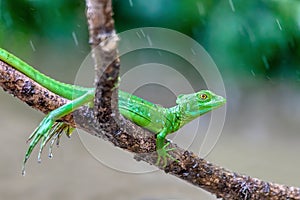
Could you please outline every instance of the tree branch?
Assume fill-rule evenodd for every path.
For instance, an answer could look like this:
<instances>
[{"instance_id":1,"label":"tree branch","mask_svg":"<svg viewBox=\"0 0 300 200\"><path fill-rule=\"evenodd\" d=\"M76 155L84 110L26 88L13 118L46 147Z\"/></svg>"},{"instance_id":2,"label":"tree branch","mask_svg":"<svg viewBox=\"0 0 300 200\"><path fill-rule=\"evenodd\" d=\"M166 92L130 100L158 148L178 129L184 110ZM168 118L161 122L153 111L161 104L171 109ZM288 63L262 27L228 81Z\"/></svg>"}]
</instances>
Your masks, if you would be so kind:
<instances>
[{"instance_id":1,"label":"tree branch","mask_svg":"<svg viewBox=\"0 0 300 200\"><path fill-rule=\"evenodd\" d=\"M117 98L112 98L112 94L115 93L117 96L117 87L114 86L118 84L119 70L120 62L118 58L117 48L117 44L118 38L115 32L114 27L114 22L112 18L113 12L112 14L111 0L86 0L87 13L86 11L89 31L89 39L92 50L92 55L94 60L96 73L95 79L95 83L96 91L94 105L95 114L97 121L101 124L108 124L109 126L113 125L113 117L110 115L113 113L118 113L118 107Z\"/></svg>"},{"instance_id":2,"label":"tree branch","mask_svg":"<svg viewBox=\"0 0 300 200\"><path fill-rule=\"evenodd\" d=\"M122 118L117 113L116 102L116 98L111 98L118 76L119 62L116 56L116 46L114 41L109 40L103 47L99 48L99 52L94 52L96 68L102 70L97 76L103 72L102 76L96 78L97 84L96 98L101 98L95 101L96 107L96 117L93 110L85 106L80 108L70 115L63 118L63 121L77 127L85 130L92 134L107 140L119 147L134 153L136 159L145 161L150 164L154 165L157 157L155 151L155 135ZM192 153L176 146L175 144L171 144L170 148L176 148L171 154L180 160L180 163L175 162L169 163L164 170L166 172L214 194L219 198L228 199L300 199L300 188L271 183L232 172L208 162ZM4 62L0 60L0 86L6 91L12 94L30 106L45 113L55 109L69 101L49 91L27 77ZM90 41L93 47L103 41L102 34L107 35L114 34L110 1L97 1L87 0L87 16L101 17L101 19L95 19L95 25L93 20L89 19L89 28L91 36ZM106 61L96 60L108 56L109 66ZM97 25L98 20L100 25L100 30ZM90 14L96 11L99 14ZM76 123L72 120L76 118ZM109 67L104 69L105 65Z\"/></svg>"}]
</instances>

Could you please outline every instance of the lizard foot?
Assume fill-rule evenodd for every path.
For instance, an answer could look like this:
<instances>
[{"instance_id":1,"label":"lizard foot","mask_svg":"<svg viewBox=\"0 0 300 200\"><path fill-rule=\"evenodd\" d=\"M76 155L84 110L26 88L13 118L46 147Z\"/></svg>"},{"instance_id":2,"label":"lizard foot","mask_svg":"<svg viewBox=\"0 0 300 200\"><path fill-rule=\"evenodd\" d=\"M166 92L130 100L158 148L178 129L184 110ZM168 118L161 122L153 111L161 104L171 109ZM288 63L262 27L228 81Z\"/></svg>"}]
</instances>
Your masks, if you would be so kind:
<instances>
[{"instance_id":1,"label":"lizard foot","mask_svg":"<svg viewBox=\"0 0 300 200\"><path fill-rule=\"evenodd\" d=\"M60 138L63 131L64 132L65 132L68 138L70 138L72 133L74 129L74 128L62 122L56 122L52 128L51 131L51 132L55 133L48 139L52 138L49 147L49 152L48 157L51 158L53 157L53 146L56 142L56 146L59 147Z\"/></svg>"},{"instance_id":2,"label":"lizard foot","mask_svg":"<svg viewBox=\"0 0 300 200\"><path fill-rule=\"evenodd\" d=\"M158 158L156 164L157 165L159 165L162 160L163 162L163 167L164 169L167 165L167 158L168 158L174 161L179 162L179 161L168 153L170 151L176 150L174 149L176 148L171 148L167 149L167 146L171 143L169 142L165 144L161 149L157 149Z\"/></svg>"},{"instance_id":3,"label":"lizard foot","mask_svg":"<svg viewBox=\"0 0 300 200\"><path fill-rule=\"evenodd\" d=\"M54 136L54 140L56 139L58 144L59 138L62 132L66 131L67 135L70 136L73 129L72 127L70 130L69 126L62 122L55 122L55 120L51 115L47 115L41 122L37 128L35 130L29 137L27 141L28 142L30 141L29 147L25 155L23 162L22 171L22 175L25 175L25 165L31 154L33 150L36 146L39 141L41 141L41 142L38 154L38 162L41 162L41 155L44 147L50 139ZM52 148L53 144L52 144L49 149L52 157Z\"/></svg>"}]
</instances>

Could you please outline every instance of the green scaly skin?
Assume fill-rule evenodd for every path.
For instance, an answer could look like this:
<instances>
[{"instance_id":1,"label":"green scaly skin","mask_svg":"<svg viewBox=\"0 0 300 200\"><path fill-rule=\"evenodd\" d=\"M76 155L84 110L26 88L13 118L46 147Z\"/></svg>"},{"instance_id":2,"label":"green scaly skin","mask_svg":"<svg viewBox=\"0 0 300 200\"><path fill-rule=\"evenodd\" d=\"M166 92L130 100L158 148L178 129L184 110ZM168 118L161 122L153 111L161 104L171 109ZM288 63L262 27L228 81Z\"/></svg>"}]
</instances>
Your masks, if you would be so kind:
<instances>
[{"instance_id":1,"label":"green scaly skin","mask_svg":"<svg viewBox=\"0 0 300 200\"><path fill-rule=\"evenodd\" d=\"M226 99L208 90L202 90L196 93L181 95L178 96L176 101L177 105L170 108L165 108L147 101L143 99L120 90L119 91L119 110L122 115L136 124L149 130L157 135L156 144L156 149L158 156L157 165L163 162L163 167L167 166L167 157L176 162L177 160L167 153L173 149L167 148L170 143L165 143L166 136L176 131L189 122L202 115L225 104ZM94 98L94 88L86 88L69 84L62 83L43 74L15 56L0 48L0 59L41 85L58 95L71 100L69 103L47 114L35 131L29 136L30 143L23 162L23 174L25 164L33 150L39 141L41 141L38 157L39 162L41 154L44 147L51 138L54 138L51 143L50 148L52 148L54 139L58 139L62 131L66 131L69 137L72 131L66 124L57 121L64 116L72 112L81 106L92 102Z\"/></svg>"}]
</instances>

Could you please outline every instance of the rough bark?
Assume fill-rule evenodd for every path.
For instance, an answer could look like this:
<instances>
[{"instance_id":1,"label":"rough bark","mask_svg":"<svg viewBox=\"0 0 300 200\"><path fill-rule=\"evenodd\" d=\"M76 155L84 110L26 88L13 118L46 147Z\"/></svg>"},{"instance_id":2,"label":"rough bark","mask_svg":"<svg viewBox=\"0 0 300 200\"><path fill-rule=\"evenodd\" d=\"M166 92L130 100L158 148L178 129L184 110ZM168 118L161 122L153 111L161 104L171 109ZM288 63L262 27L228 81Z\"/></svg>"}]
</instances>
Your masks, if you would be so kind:
<instances>
[{"instance_id":1,"label":"rough bark","mask_svg":"<svg viewBox=\"0 0 300 200\"><path fill-rule=\"evenodd\" d=\"M111 1L105 0L86 0L87 4L87 16L89 25L90 41L91 46L95 48L99 44L104 41L103 45L94 52L95 65L97 70L96 85L97 89L96 92L95 111L85 106L82 107L70 115L63 118L65 122L83 129L96 136L108 140L119 147L134 153L137 160L142 160L150 164L154 165L157 157L155 151L155 136L151 133L122 118L118 113L117 108L117 99L115 94L119 67L119 61L117 58L117 49L112 16ZM165 172L184 180L215 195L219 198L228 199L300 199L300 190L299 188L266 182L230 171L218 166L198 157L193 153L176 146L176 143L169 146L176 149L171 154L181 162L170 162L164 170ZM47 113L55 109L69 101L49 91L27 77L4 62L0 60L0 86L6 91L12 94L30 106L43 112ZM77 120L75 125L72 115Z\"/></svg>"}]
</instances>

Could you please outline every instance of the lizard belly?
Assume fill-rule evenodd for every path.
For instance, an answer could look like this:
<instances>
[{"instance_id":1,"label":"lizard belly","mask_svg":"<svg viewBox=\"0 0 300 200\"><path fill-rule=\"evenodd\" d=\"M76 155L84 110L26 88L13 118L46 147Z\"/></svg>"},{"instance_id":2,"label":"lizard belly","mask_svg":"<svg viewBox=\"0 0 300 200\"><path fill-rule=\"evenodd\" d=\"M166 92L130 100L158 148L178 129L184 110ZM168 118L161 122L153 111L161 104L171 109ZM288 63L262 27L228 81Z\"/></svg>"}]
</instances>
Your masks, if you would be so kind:
<instances>
[{"instance_id":1,"label":"lizard belly","mask_svg":"<svg viewBox=\"0 0 300 200\"><path fill-rule=\"evenodd\" d=\"M122 91L121 93L119 90L119 110L122 115L126 118L140 126L141 126L155 133L155 134L160 132L165 127L166 115L166 109L161 106L152 103L133 95L127 93Z\"/></svg>"}]
</instances>

